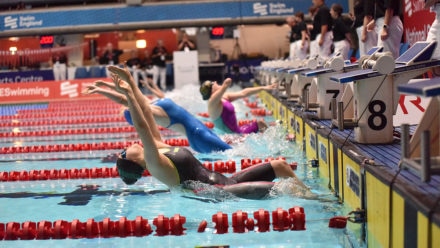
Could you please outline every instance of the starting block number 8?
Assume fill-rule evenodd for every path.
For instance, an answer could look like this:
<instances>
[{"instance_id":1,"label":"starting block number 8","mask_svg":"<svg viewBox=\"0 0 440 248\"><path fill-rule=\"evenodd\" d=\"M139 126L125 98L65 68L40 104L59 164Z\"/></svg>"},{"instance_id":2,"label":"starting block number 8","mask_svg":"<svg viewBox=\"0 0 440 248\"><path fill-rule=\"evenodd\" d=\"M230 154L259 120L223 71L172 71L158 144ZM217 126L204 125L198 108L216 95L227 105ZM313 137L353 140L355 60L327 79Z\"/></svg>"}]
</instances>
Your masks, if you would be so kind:
<instances>
[{"instance_id":1,"label":"starting block number 8","mask_svg":"<svg viewBox=\"0 0 440 248\"><path fill-rule=\"evenodd\" d=\"M380 100L374 100L368 105L368 109L370 113L370 114L368 118L368 125L370 129L377 131L382 130L386 127L387 123L387 119L385 115L384 114L386 110L386 106L384 102ZM379 119L381 121L376 121Z\"/></svg>"}]
</instances>

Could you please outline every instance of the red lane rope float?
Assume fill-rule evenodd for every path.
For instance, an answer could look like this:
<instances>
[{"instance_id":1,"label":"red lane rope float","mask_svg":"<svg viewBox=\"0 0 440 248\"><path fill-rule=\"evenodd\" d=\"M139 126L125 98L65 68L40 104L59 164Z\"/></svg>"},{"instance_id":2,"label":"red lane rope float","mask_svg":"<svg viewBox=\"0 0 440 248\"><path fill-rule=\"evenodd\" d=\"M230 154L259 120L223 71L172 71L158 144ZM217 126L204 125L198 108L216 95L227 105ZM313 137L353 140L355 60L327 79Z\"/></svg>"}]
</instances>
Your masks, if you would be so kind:
<instances>
[{"instance_id":1,"label":"red lane rope float","mask_svg":"<svg viewBox=\"0 0 440 248\"><path fill-rule=\"evenodd\" d=\"M250 108L257 108L258 106L258 102L251 102L247 101L246 103L245 101L246 106Z\"/></svg>"},{"instance_id":2,"label":"red lane rope float","mask_svg":"<svg viewBox=\"0 0 440 248\"><path fill-rule=\"evenodd\" d=\"M89 134L115 133L128 132L135 132L135 128L132 126L122 126L118 127L107 127L93 128L71 129L48 130L27 131L19 132L14 132L0 133L0 137L22 137L45 136L51 136L66 135Z\"/></svg>"},{"instance_id":3,"label":"red lane rope float","mask_svg":"<svg viewBox=\"0 0 440 248\"><path fill-rule=\"evenodd\" d=\"M98 123L121 122L126 122L124 117L120 116L116 116L112 117L97 117L79 118L75 119L71 118L67 119L47 120L27 121L15 121L0 123L0 127L12 127L35 126L45 126L60 125L75 124L94 123Z\"/></svg>"},{"instance_id":4,"label":"red lane rope float","mask_svg":"<svg viewBox=\"0 0 440 248\"><path fill-rule=\"evenodd\" d=\"M238 125L241 126L249 124L255 122L257 122L257 119L240 119L242 120L238 120Z\"/></svg>"},{"instance_id":5,"label":"red lane rope float","mask_svg":"<svg viewBox=\"0 0 440 248\"><path fill-rule=\"evenodd\" d=\"M18 171L0 172L0 182L32 181L41 180L58 180L81 179L110 178L114 178L120 176L116 167L93 167L91 168L51 169L35 170L25 171L27 170ZM221 173L236 173L236 163L232 159L227 161L214 161L214 168L211 162L207 161L203 163L206 168ZM251 166L262 162L262 159L241 159L241 168L242 170ZM296 169L297 162L293 162L289 164L293 169ZM141 176L151 176L147 169ZM272 160L275 158L267 158L263 161L267 162ZM277 159L284 159L286 158L280 157ZM249 166L249 161L253 161L251 163Z\"/></svg>"},{"instance_id":6,"label":"red lane rope float","mask_svg":"<svg viewBox=\"0 0 440 248\"><path fill-rule=\"evenodd\" d=\"M208 112L201 112L196 114L198 115L205 118L209 118L210 116Z\"/></svg>"},{"instance_id":7,"label":"red lane rope float","mask_svg":"<svg viewBox=\"0 0 440 248\"><path fill-rule=\"evenodd\" d=\"M265 116L272 115L271 111L269 111L263 108L254 108L256 109L251 109L251 114L257 116Z\"/></svg>"},{"instance_id":8,"label":"red lane rope float","mask_svg":"<svg viewBox=\"0 0 440 248\"><path fill-rule=\"evenodd\" d=\"M133 220L129 220L125 217L121 217L115 221L105 218L101 221L96 221L91 217L85 222L75 219L71 222L64 220L57 220L53 222L45 220L36 222L28 221L22 223L16 222L0 223L0 240L30 240L37 239L41 240L56 239L105 238L120 237L124 238L133 236L138 237L146 236L154 233L148 219L138 216ZM268 210L260 209L250 214L239 210L232 214L232 233L244 233L253 231L258 232L269 232L272 224L272 231L301 231L306 230L305 226L306 220L303 206L294 206L286 211L280 207L270 213ZM170 218L161 214L152 220L152 224L156 227L154 235L158 236L175 235L184 235L187 229L183 226L186 222L186 217L176 214ZM228 214L220 211L212 215L212 221L214 225L214 233L219 234L224 234L228 233L229 226ZM348 217L340 216L336 216L325 220L329 220L328 228L345 228ZM197 229L198 233L205 232L208 222L202 219ZM272 223L269 217L272 215Z\"/></svg>"},{"instance_id":9,"label":"red lane rope float","mask_svg":"<svg viewBox=\"0 0 440 248\"><path fill-rule=\"evenodd\" d=\"M18 111L17 114L10 116L5 116L1 118L4 119L14 119L37 118L48 118L72 116L78 116L101 115L116 115L120 113L120 109L98 109L94 110L85 110L71 111L53 112L49 112L42 110L37 111L33 112L26 112Z\"/></svg>"},{"instance_id":10,"label":"red lane rope float","mask_svg":"<svg viewBox=\"0 0 440 248\"><path fill-rule=\"evenodd\" d=\"M152 233L152 229L146 218L145 220L142 216L138 216L133 220L128 220L125 216L116 221L111 221L108 217L98 222L91 218L85 222L75 219L71 222L64 220L57 220L53 222L42 220L44 221L35 222L27 221L23 223L14 222L0 223L0 240L34 240L61 239L100 238L123 237L133 236L138 237L146 236ZM175 233L180 232L179 228L173 227L172 232ZM184 222L181 217L177 222L181 221L180 225L182 230Z\"/></svg>"},{"instance_id":11,"label":"red lane rope float","mask_svg":"<svg viewBox=\"0 0 440 248\"><path fill-rule=\"evenodd\" d=\"M0 148L0 154L30 153L53 152L85 151L101 150L118 149L123 149L128 147L135 143L139 142L123 141L125 142L106 142L94 143L72 144L55 144L28 146L6 147ZM187 139L167 139L163 142L172 146L189 146L189 143Z\"/></svg>"}]
</instances>

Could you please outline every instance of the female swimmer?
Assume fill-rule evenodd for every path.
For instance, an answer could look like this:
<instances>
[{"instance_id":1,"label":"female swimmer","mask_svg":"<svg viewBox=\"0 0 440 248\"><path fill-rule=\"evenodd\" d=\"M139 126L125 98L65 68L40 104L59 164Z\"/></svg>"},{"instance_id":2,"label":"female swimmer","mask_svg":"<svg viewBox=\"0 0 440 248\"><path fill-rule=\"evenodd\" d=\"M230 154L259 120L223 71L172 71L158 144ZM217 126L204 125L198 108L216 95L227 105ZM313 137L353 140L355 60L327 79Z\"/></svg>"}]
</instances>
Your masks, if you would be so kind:
<instances>
[{"instance_id":1,"label":"female swimmer","mask_svg":"<svg viewBox=\"0 0 440 248\"><path fill-rule=\"evenodd\" d=\"M164 98L163 94L159 89L149 87L149 89L161 99L152 102L146 97L144 97L144 101L149 104L155 120L158 125L165 127L187 136L190 147L196 151L202 153L209 153L215 151L223 151L231 148L231 146L218 137L214 132L207 127L202 122L192 115L186 110L168 98ZM85 94L99 93L117 102L126 106L128 103L125 95L119 93L114 90L115 86L110 83L101 81L96 81L95 84L87 87ZM130 111L124 109L124 115L127 121L133 126L133 123ZM111 89L106 89L99 87L101 85L109 87Z\"/></svg>"},{"instance_id":2,"label":"female swimmer","mask_svg":"<svg viewBox=\"0 0 440 248\"><path fill-rule=\"evenodd\" d=\"M115 89L126 97L129 109L133 122L135 128L138 133L143 146L135 144L127 148L120 156L117 161L117 166L121 179L127 184L133 184L141 177L144 170L146 169L157 179L170 187L180 186L192 181L196 181L212 185L217 185L226 191L240 195L244 190L241 183L245 183L251 190L253 184L258 186L265 182L270 182L277 177L297 177L285 160L275 160L257 165L241 171L230 177L206 169L202 164L190 151L185 148L179 147L172 147L162 142L161 138L154 119L151 107L144 99L144 97L133 80L127 68L123 69L115 66L108 66L109 71L113 74L112 78L115 84ZM301 181L297 180L301 185L305 187Z\"/></svg>"},{"instance_id":3,"label":"female swimmer","mask_svg":"<svg viewBox=\"0 0 440 248\"><path fill-rule=\"evenodd\" d=\"M213 120L215 127L226 133L237 133L244 134L266 130L267 126L263 121L252 122L242 126L238 126L235 109L231 102L257 93L263 90L272 90L278 86L275 84L264 86L247 88L237 92L226 92L227 88L231 85L232 81L230 78L226 78L221 86L217 82L205 81L200 88L200 92L204 100L208 100L208 111L211 119Z\"/></svg>"}]
</instances>

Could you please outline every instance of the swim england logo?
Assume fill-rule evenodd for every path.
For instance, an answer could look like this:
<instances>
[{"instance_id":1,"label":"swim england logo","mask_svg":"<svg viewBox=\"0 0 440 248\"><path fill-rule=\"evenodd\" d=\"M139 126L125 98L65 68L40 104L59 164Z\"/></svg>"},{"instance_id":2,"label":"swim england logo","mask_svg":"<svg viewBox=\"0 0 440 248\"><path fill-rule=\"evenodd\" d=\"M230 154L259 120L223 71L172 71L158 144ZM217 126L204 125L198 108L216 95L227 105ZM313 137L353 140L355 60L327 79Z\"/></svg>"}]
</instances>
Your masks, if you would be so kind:
<instances>
[{"instance_id":1,"label":"swim england logo","mask_svg":"<svg viewBox=\"0 0 440 248\"><path fill-rule=\"evenodd\" d=\"M268 5L266 4L262 4L258 2L253 4L253 10L254 14L258 14L262 16L268 15Z\"/></svg>"},{"instance_id":2,"label":"swim england logo","mask_svg":"<svg viewBox=\"0 0 440 248\"><path fill-rule=\"evenodd\" d=\"M14 29L18 28L18 18L14 18L11 16L6 16L4 19L4 27L7 28Z\"/></svg>"},{"instance_id":3,"label":"swim england logo","mask_svg":"<svg viewBox=\"0 0 440 248\"><path fill-rule=\"evenodd\" d=\"M261 2L257 2L253 4L253 14L260 15L260 16L275 15L287 15L294 14L294 9L292 6L288 6L292 3L288 4L280 2L270 2L266 4L262 4Z\"/></svg>"},{"instance_id":4,"label":"swim england logo","mask_svg":"<svg viewBox=\"0 0 440 248\"><path fill-rule=\"evenodd\" d=\"M71 98L78 97L79 93L78 92L78 84L70 84L70 82L68 81L64 82L63 81L60 85L60 91L61 96L67 95Z\"/></svg>"}]
</instances>

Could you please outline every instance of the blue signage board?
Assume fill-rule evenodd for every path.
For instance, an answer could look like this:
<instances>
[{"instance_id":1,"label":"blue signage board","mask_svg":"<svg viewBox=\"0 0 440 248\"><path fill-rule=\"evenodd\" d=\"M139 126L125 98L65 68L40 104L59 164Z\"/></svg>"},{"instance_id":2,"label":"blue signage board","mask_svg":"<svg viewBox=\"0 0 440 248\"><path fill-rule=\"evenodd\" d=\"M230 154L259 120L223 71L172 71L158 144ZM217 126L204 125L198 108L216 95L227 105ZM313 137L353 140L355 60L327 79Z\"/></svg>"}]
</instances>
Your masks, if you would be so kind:
<instances>
[{"instance_id":1,"label":"blue signage board","mask_svg":"<svg viewBox=\"0 0 440 248\"><path fill-rule=\"evenodd\" d=\"M50 81L54 80L54 76L52 68L48 70L41 70L19 71L14 71L0 72L0 83L20 83L33 82Z\"/></svg>"},{"instance_id":2,"label":"blue signage board","mask_svg":"<svg viewBox=\"0 0 440 248\"><path fill-rule=\"evenodd\" d=\"M78 28L82 26L112 26L116 29L118 24L120 26L136 23L141 23L173 21L178 22L205 20L243 20L247 18L260 18L293 15L296 11L301 11L306 14L313 1L308 0L248 1L245 0L238 1L226 0L222 1L190 2L156 3L150 3L138 6L120 5L87 7L69 8L70 9L60 8L15 12L8 12L0 13L1 20L0 31L6 32L19 31L28 31L33 29L44 30L48 30L56 28ZM339 2L347 12L348 10L348 1L329 0L325 3L329 6L333 3Z\"/></svg>"}]
</instances>

